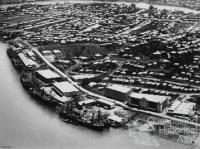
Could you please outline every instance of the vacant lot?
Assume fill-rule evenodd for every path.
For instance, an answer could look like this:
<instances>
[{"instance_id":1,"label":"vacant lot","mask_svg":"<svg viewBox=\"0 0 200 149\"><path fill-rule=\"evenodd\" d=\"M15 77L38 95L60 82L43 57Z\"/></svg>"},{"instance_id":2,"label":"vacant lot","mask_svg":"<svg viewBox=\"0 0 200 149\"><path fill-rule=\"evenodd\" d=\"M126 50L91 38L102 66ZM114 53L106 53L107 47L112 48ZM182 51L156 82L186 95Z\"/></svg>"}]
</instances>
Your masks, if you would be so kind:
<instances>
[{"instance_id":1,"label":"vacant lot","mask_svg":"<svg viewBox=\"0 0 200 149\"><path fill-rule=\"evenodd\" d=\"M71 59L75 56L86 56L90 58L91 57L98 53L102 55L106 55L110 52L112 51L103 47L101 47L97 44L87 43L82 43L80 44L68 44L62 45L58 44L54 45L41 46L41 50L61 50L64 54L65 52L65 56L69 59Z\"/></svg>"}]
</instances>

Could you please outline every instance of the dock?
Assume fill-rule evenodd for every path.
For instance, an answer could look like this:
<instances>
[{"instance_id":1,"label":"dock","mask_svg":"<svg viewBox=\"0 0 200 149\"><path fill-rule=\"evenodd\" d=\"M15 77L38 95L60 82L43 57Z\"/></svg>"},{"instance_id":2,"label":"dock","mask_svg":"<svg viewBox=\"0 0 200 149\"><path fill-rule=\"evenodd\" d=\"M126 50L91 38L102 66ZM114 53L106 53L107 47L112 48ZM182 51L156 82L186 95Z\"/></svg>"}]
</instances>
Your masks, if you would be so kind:
<instances>
[{"instance_id":1,"label":"dock","mask_svg":"<svg viewBox=\"0 0 200 149\"><path fill-rule=\"evenodd\" d=\"M134 112L138 112L149 115L155 116L161 118L179 122L191 125L198 127L200 127L200 124L198 123L193 122L184 120L170 116L162 114L163 113L158 113L150 111L142 110L135 108L131 108L126 105L123 103L119 101L117 101L113 99L102 96L89 91L80 86L70 78L69 74L66 74L61 71L53 65L41 54L39 50L28 43L27 41L21 40L21 42L22 42L30 48L41 60L53 70L58 73L61 77L66 79L79 90L89 95L93 96L97 98L96 100L100 99L112 102L119 106L120 106L126 109Z\"/></svg>"}]
</instances>

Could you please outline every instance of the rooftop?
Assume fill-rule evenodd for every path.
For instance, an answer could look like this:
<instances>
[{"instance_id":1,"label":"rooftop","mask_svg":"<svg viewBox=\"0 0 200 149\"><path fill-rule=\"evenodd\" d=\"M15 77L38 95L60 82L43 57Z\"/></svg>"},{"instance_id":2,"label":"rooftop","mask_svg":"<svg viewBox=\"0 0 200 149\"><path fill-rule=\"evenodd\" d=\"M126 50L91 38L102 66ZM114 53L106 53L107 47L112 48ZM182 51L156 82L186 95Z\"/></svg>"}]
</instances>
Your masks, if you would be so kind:
<instances>
[{"instance_id":1,"label":"rooftop","mask_svg":"<svg viewBox=\"0 0 200 149\"><path fill-rule=\"evenodd\" d=\"M53 50L54 53L61 53L61 51L59 50Z\"/></svg>"},{"instance_id":2,"label":"rooftop","mask_svg":"<svg viewBox=\"0 0 200 149\"><path fill-rule=\"evenodd\" d=\"M168 109L174 111L181 103L181 101L180 100L175 100L177 101L173 102L172 106Z\"/></svg>"},{"instance_id":3,"label":"rooftop","mask_svg":"<svg viewBox=\"0 0 200 149\"><path fill-rule=\"evenodd\" d=\"M174 111L174 113L178 114L189 115L191 114L195 105L195 103L189 102L184 102L180 104Z\"/></svg>"},{"instance_id":4,"label":"rooftop","mask_svg":"<svg viewBox=\"0 0 200 149\"><path fill-rule=\"evenodd\" d=\"M93 99L87 99L89 100L81 101L79 103L80 105L93 103L96 101Z\"/></svg>"},{"instance_id":5,"label":"rooftop","mask_svg":"<svg viewBox=\"0 0 200 149\"><path fill-rule=\"evenodd\" d=\"M36 71L36 72L45 78L48 79L56 78L60 78L60 76L56 73L53 71L49 69L45 69L47 70L40 70Z\"/></svg>"},{"instance_id":6,"label":"rooftop","mask_svg":"<svg viewBox=\"0 0 200 149\"><path fill-rule=\"evenodd\" d=\"M47 50L41 52L44 54L49 53L53 53L51 51Z\"/></svg>"},{"instance_id":7,"label":"rooftop","mask_svg":"<svg viewBox=\"0 0 200 149\"><path fill-rule=\"evenodd\" d=\"M149 94L135 93L131 93L130 97L131 97L139 99L145 98L146 99L149 101L154 102L160 102L161 103L170 98L169 96L165 96L155 95Z\"/></svg>"},{"instance_id":8,"label":"rooftop","mask_svg":"<svg viewBox=\"0 0 200 149\"><path fill-rule=\"evenodd\" d=\"M69 98L64 96L60 96L55 92L53 91L51 87L42 87L41 89L45 91L45 92L53 97L55 97L53 98L60 102L64 102L62 103L72 100Z\"/></svg>"},{"instance_id":9,"label":"rooftop","mask_svg":"<svg viewBox=\"0 0 200 149\"><path fill-rule=\"evenodd\" d=\"M60 90L60 91L64 93L77 92L79 91L77 88L70 83L66 81L62 82L59 82L53 83L53 86Z\"/></svg>"},{"instance_id":10,"label":"rooftop","mask_svg":"<svg viewBox=\"0 0 200 149\"><path fill-rule=\"evenodd\" d=\"M77 75L71 76L74 78L72 79L79 80L79 79L92 78L96 76L93 74L80 74L82 75Z\"/></svg>"},{"instance_id":11,"label":"rooftop","mask_svg":"<svg viewBox=\"0 0 200 149\"><path fill-rule=\"evenodd\" d=\"M29 66L37 65L36 62L35 62L27 57L22 53L19 53L18 55L21 60L26 67Z\"/></svg>"},{"instance_id":12,"label":"rooftop","mask_svg":"<svg viewBox=\"0 0 200 149\"><path fill-rule=\"evenodd\" d=\"M113 121L115 121L119 123L121 123L123 120L124 119L120 117L115 115L111 115L113 116L109 116L108 118Z\"/></svg>"},{"instance_id":13,"label":"rooftop","mask_svg":"<svg viewBox=\"0 0 200 149\"><path fill-rule=\"evenodd\" d=\"M126 93L130 92L132 89L121 85L113 84L113 85L106 87L109 89L114 90L119 92Z\"/></svg>"}]
</instances>

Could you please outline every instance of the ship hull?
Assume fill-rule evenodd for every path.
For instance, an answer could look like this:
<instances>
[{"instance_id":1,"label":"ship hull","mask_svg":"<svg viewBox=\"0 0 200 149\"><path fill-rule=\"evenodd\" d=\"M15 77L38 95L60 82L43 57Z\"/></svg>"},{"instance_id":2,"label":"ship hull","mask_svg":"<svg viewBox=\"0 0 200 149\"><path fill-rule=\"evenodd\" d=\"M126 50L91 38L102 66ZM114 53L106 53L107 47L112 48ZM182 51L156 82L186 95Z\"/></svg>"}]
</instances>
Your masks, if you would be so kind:
<instances>
[{"instance_id":1,"label":"ship hull","mask_svg":"<svg viewBox=\"0 0 200 149\"><path fill-rule=\"evenodd\" d=\"M105 127L105 125L101 124L103 125L99 124L101 125L96 124L98 125L91 123L93 122L89 123L91 122L86 122L78 119L78 123L85 127L98 131L103 131Z\"/></svg>"},{"instance_id":2,"label":"ship hull","mask_svg":"<svg viewBox=\"0 0 200 149\"><path fill-rule=\"evenodd\" d=\"M80 116L76 116L69 114L59 114L63 119L63 121L70 123L71 123L83 126L88 128L91 129L98 131L102 131L106 128L108 127L103 124L105 123L97 124L91 122L83 121Z\"/></svg>"},{"instance_id":3,"label":"ship hull","mask_svg":"<svg viewBox=\"0 0 200 149\"><path fill-rule=\"evenodd\" d=\"M23 86L26 90L29 90L31 86L30 83L25 80L25 78L21 77L20 80Z\"/></svg>"}]
</instances>

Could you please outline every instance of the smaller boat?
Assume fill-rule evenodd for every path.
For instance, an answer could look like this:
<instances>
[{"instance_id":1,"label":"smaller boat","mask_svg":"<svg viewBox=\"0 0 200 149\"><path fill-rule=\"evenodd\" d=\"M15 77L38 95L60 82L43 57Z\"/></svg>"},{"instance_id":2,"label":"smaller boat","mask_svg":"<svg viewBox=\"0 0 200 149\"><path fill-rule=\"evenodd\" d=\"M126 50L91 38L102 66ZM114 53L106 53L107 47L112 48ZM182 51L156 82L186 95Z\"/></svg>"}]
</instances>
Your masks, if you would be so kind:
<instances>
[{"instance_id":1,"label":"smaller boat","mask_svg":"<svg viewBox=\"0 0 200 149\"><path fill-rule=\"evenodd\" d=\"M29 87L32 87L30 80L28 77L28 75L24 73L22 73L21 77L20 75L20 80L24 88L28 90L31 88Z\"/></svg>"}]
</instances>

